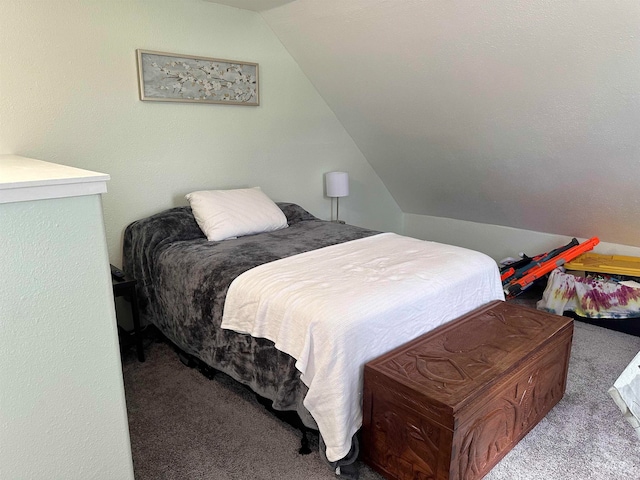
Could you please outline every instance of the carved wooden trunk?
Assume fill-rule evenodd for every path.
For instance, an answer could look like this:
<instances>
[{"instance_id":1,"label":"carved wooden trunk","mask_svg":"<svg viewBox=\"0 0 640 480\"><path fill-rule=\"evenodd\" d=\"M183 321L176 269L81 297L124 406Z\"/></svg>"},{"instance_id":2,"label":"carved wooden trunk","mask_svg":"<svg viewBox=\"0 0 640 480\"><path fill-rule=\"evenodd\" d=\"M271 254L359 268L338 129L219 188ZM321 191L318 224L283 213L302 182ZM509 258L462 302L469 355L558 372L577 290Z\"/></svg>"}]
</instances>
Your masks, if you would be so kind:
<instances>
[{"instance_id":1,"label":"carved wooden trunk","mask_svg":"<svg viewBox=\"0 0 640 480\"><path fill-rule=\"evenodd\" d=\"M564 394L573 332L573 320L496 300L366 364L364 372L362 459L387 478L401 480L472 480L481 478L551 410Z\"/></svg>"}]
</instances>

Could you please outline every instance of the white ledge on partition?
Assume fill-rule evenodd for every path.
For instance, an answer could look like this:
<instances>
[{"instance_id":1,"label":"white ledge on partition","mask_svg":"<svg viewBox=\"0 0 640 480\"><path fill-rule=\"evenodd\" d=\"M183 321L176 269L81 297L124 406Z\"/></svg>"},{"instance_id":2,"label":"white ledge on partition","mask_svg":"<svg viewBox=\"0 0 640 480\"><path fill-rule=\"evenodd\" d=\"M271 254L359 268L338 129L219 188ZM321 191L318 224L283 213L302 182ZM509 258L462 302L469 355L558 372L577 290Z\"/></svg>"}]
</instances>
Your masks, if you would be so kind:
<instances>
[{"instance_id":1,"label":"white ledge on partition","mask_svg":"<svg viewBox=\"0 0 640 480\"><path fill-rule=\"evenodd\" d=\"M107 193L106 183L110 178L109 174L100 173L15 155L0 155L0 203L7 203L98 194Z\"/></svg>"}]
</instances>

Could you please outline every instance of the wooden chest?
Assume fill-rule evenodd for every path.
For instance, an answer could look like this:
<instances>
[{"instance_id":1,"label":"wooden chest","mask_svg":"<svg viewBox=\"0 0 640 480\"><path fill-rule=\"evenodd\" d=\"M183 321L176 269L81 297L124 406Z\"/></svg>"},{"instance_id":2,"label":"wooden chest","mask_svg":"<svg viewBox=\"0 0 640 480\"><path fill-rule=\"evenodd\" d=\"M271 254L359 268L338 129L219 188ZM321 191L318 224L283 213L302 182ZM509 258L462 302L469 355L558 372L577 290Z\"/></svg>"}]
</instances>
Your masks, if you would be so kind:
<instances>
[{"instance_id":1,"label":"wooden chest","mask_svg":"<svg viewBox=\"0 0 640 480\"><path fill-rule=\"evenodd\" d=\"M495 301L436 329L366 364L364 370L362 459L387 478L401 480L472 480L481 478L551 410L564 394L573 332L573 320L508 303Z\"/></svg>"}]
</instances>

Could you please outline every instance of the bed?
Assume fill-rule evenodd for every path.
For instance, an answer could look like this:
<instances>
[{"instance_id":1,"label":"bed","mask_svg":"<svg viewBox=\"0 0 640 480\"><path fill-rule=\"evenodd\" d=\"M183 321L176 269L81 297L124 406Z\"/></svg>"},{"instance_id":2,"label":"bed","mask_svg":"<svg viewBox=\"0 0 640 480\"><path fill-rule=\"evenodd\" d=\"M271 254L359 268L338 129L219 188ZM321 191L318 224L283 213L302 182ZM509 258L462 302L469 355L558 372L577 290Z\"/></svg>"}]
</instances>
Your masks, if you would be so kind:
<instances>
[{"instance_id":1,"label":"bed","mask_svg":"<svg viewBox=\"0 0 640 480\"><path fill-rule=\"evenodd\" d=\"M352 463L357 452L352 443L361 424L362 374L364 363L415 337L492 300L504 300L498 269L494 261L479 252L317 219L301 207L291 203L276 204L286 220L286 227L220 241L209 240L190 206L172 208L132 223L125 230L123 246L123 270L138 281L142 321L154 324L175 346L216 370L224 372L272 402L275 410L295 411L306 426L319 430L323 455L333 466ZM311 257L321 264L329 259L336 276L319 279L317 265L306 269ZM334 355L342 370L320 366L321 358ZM290 277L288 261L293 263L307 278ZM285 304L298 306L298 310L284 310L285 306L267 302L281 296ZM322 333L317 325L324 316L335 322ZM333 345L338 331L347 336L338 346ZM340 296L351 285L358 286L357 291ZM365 272L367 280L357 281L360 270ZM276 327L263 323L276 316ZM252 273L267 281L260 286ZM274 284L284 289L274 295ZM378 298L378 311L370 308ZM364 310L364 319L349 319L361 314ZM300 296L313 291L315 297ZM380 283L381 274L389 275Z\"/></svg>"}]
</instances>

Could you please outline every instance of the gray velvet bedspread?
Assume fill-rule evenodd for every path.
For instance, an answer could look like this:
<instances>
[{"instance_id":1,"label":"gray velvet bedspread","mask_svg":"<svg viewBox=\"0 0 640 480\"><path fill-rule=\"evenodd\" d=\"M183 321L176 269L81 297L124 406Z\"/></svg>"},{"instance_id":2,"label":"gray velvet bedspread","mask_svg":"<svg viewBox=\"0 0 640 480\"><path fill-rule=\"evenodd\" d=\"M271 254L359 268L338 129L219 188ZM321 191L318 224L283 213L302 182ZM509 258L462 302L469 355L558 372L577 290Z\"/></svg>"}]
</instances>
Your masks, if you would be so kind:
<instances>
[{"instance_id":1,"label":"gray velvet bedspread","mask_svg":"<svg viewBox=\"0 0 640 480\"><path fill-rule=\"evenodd\" d=\"M123 248L123 270L138 281L142 322L150 322L181 349L198 358L206 364L229 375L262 396L272 400L274 409L296 411L307 427L317 428L315 422L302 404L307 388L300 380L292 357L276 349L271 341L242 334L220 328L225 298L229 285L240 274L258 265L303 252L373 235L380 232L320 220L297 205L289 203L278 203L288 219L289 227L281 230L217 242L208 241L198 226L189 207L173 208L133 223L125 229Z\"/></svg>"}]
</instances>

